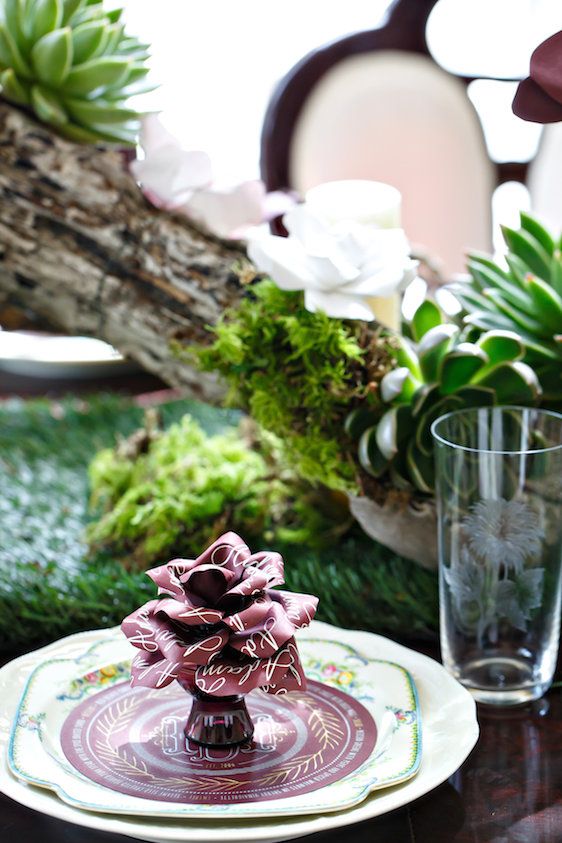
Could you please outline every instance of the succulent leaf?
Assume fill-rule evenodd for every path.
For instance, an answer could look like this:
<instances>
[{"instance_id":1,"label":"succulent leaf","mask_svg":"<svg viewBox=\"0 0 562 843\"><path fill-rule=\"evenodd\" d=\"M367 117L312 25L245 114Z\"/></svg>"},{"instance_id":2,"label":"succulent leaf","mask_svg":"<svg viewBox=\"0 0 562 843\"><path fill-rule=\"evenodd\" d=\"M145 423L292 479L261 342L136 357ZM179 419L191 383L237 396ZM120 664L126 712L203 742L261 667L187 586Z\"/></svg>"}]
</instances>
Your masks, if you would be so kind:
<instances>
[{"instance_id":1,"label":"succulent leaf","mask_svg":"<svg viewBox=\"0 0 562 843\"><path fill-rule=\"evenodd\" d=\"M84 0L63 0L63 7L62 24L65 25L69 22L73 15L81 8L84 3Z\"/></svg>"},{"instance_id":2,"label":"succulent leaf","mask_svg":"<svg viewBox=\"0 0 562 843\"><path fill-rule=\"evenodd\" d=\"M411 407L407 405L400 405L387 411L380 420L376 429L376 443L382 455L388 460L393 458L397 453L400 446L407 441L415 429L415 425L412 414Z\"/></svg>"},{"instance_id":3,"label":"succulent leaf","mask_svg":"<svg viewBox=\"0 0 562 843\"><path fill-rule=\"evenodd\" d=\"M527 278L527 285L530 293L535 303L539 317L543 323L553 332L558 333L562 332L562 299L554 289L542 279L529 275Z\"/></svg>"},{"instance_id":4,"label":"succulent leaf","mask_svg":"<svg viewBox=\"0 0 562 843\"><path fill-rule=\"evenodd\" d=\"M521 227L526 231L542 246L549 256L553 255L555 248L555 241L548 231L534 218L524 212L520 212Z\"/></svg>"},{"instance_id":5,"label":"succulent leaf","mask_svg":"<svg viewBox=\"0 0 562 843\"><path fill-rule=\"evenodd\" d=\"M34 46L31 53L33 66L38 78L47 85L55 89L62 84L68 76L72 61L72 42L71 31L68 26L48 33L38 40Z\"/></svg>"},{"instance_id":6,"label":"succulent leaf","mask_svg":"<svg viewBox=\"0 0 562 843\"><path fill-rule=\"evenodd\" d=\"M488 288L484 291L484 295L494 303L496 307L518 326L527 331L538 336L545 337L549 336L549 329L540 322L539 319L533 318L510 304L504 297L500 291Z\"/></svg>"},{"instance_id":7,"label":"succulent leaf","mask_svg":"<svg viewBox=\"0 0 562 843\"><path fill-rule=\"evenodd\" d=\"M73 30L72 36L74 60L75 64L82 64L100 52L104 51L108 38L106 25L101 21L90 21L80 25Z\"/></svg>"},{"instance_id":8,"label":"succulent leaf","mask_svg":"<svg viewBox=\"0 0 562 843\"><path fill-rule=\"evenodd\" d=\"M24 0L4 0L2 11L2 17L6 24L8 31L10 31L18 47L23 50L26 39L24 30L22 24L22 18L21 11Z\"/></svg>"},{"instance_id":9,"label":"succulent leaf","mask_svg":"<svg viewBox=\"0 0 562 843\"><path fill-rule=\"evenodd\" d=\"M418 357L416 352L409 340L401 335L394 338L397 345L395 352L396 360L399 366L407 367L416 379L421 380L422 376Z\"/></svg>"},{"instance_id":10,"label":"succulent leaf","mask_svg":"<svg viewBox=\"0 0 562 843\"><path fill-rule=\"evenodd\" d=\"M476 310L464 318L464 321L467 326L475 325L485 331L492 330L496 328L501 328L507 330L515 328L513 324L505 315L490 310L485 312L480 310Z\"/></svg>"},{"instance_id":11,"label":"succulent leaf","mask_svg":"<svg viewBox=\"0 0 562 843\"><path fill-rule=\"evenodd\" d=\"M500 275L507 280L509 280L509 273L504 269L495 263L491 256L481 252L476 251L470 253L467 258L467 263L473 263L489 269L494 272Z\"/></svg>"},{"instance_id":12,"label":"succulent leaf","mask_svg":"<svg viewBox=\"0 0 562 843\"><path fill-rule=\"evenodd\" d=\"M65 85L65 91L70 94L86 96L92 92L121 84L127 76L131 63L129 59L109 56L96 58L73 68L68 75Z\"/></svg>"},{"instance_id":13,"label":"succulent leaf","mask_svg":"<svg viewBox=\"0 0 562 843\"><path fill-rule=\"evenodd\" d=\"M488 363L488 357L484 350L472 343L461 343L443 358L439 375L441 394L447 395L455 392L474 377Z\"/></svg>"},{"instance_id":14,"label":"succulent leaf","mask_svg":"<svg viewBox=\"0 0 562 843\"><path fill-rule=\"evenodd\" d=\"M552 286L556 293L562 298L562 256L558 250L553 257L551 267L551 274Z\"/></svg>"},{"instance_id":15,"label":"succulent leaf","mask_svg":"<svg viewBox=\"0 0 562 843\"><path fill-rule=\"evenodd\" d=\"M34 77L30 67L21 54L20 49L12 34L8 30L4 24L0 24L0 65L4 68L11 68L25 79L30 79Z\"/></svg>"},{"instance_id":16,"label":"succulent leaf","mask_svg":"<svg viewBox=\"0 0 562 843\"><path fill-rule=\"evenodd\" d=\"M65 137L78 143L85 143L90 144L99 143L102 138L98 132L92 129L85 128L75 123L68 122L63 126L59 126L59 132Z\"/></svg>"},{"instance_id":17,"label":"succulent leaf","mask_svg":"<svg viewBox=\"0 0 562 843\"><path fill-rule=\"evenodd\" d=\"M0 74L0 84L7 97L12 101L25 106L30 105L31 101L30 94L30 86L17 76L12 68L8 68Z\"/></svg>"},{"instance_id":18,"label":"succulent leaf","mask_svg":"<svg viewBox=\"0 0 562 843\"><path fill-rule=\"evenodd\" d=\"M69 139L79 143L87 143L92 144L104 141L113 144L126 145L133 145L135 141L136 131L122 126L117 127L105 126L99 126L85 127L70 121L57 127L60 134Z\"/></svg>"},{"instance_id":19,"label":"succulent leaf","mask_svg":"<svg viewBox=\"0 0 562 843\"><path fill-rule=\"evenodd\" d=\"M485 295L485 290L491 287L500 291L507 302L533 317L538 316L537 309L533 303L533 299L528 293L523 291L504 278L502 274L484 266L479 265L477 262L469 260L467 266L473 275L480 283L481 288Z\"/></svg>"},{"instance_id":20,"label":"succulent leaf","mask_svg":"<svg viewBox=\"0 0 562 843\"><path fill-rule=\"evenodd\" d=\"M449 323L445 323L430 329L423 337L418 347L418 355L421 369L424 379L429 382L436 380L441 362L444 356L451 347L454 339L458 334L460 330L456 326Z\"/></svg>"},{"instance_id":21,"label":"succulent leaf","mask_svg":"<svg viewBox=\"0 0 562 843\"><path fill-rule=\"evenodd\" d=\"M408 367L400 367L387 373L383 378L380 384L380 392L382 400L386 403L396 400L405 401L410 401L414 393L420 384L413 377Z\"/></svg>"},{"instance_id":22,"label":"succulent leaf","mask_svg":"<svg viewBox=\"0 0 562 843\"><path fill-rule=\"evenodd\" d=\"M397 412L398 408L393 408L386 412L380 420L375 431L375 439L378 450L385 460L391 460L396 454L398 449L397 440Z\"/></svg>"},{"instance_id":23,"label":"succulent leaf","mask_svg":"<svg viewBox=\"0 0 562 843\"><path fill-rule=\"evenodd\" d=\"M442 318L441 313L437 305L429 299L425 299L419 306L413 316L411 323L412 334L415 341L419 342L422 338L430 329L434 328L442 323Z\"/></svg>"},{"instance_id":24,"label":"succulent leaf","mask_svg":"<svg viewBox=\"0 0 562 843\"><path fill-rule=\"evenodd\" d=\"M122 123L134 120L139 116L135 110L117 107L110 103L103 100L88 101L77 99L66 98L64 101L65 106L72 117L85 126L99 126L107 124Z\"/></svg>"},{"instance_id":25,"label":"succulent leaf","mask_svg":"<svg viewBox=\"0 0 562 843\"><path fill-rule=\"evenodd\" d=\"M457 283L451 286L451 290L455 296L466 309L471 312L480 311L484 313L496 313L496 309L493 303L482 295L477 289L464 284Z\"/></svg>"},{"instance_id":26,"label":"succulent leaf","mask_svg":"<svg viewBox=\"0 0 562 843\"><path fill-rule=\"evenodd\" d=\"M383 455L378 446L376 439L377 428L373 426L365 430L362 434L359 440L358 451L358 458L361 465L366 472L375 477L379 477L383 475L388 467L388 459Z\"/></svg>"},{"instance_id":27,"label":"succulent leaf","mask_svg":"<svg viewBox=\"0 0 562 843\"><path fill-rule=\"evenodd\" d=\"M516 360L522 357L524 353L524 347L519 336L514 331L496 329L488 331L478 339L477 344L486 354L490 364L494 365L500 362Z\"/></svg>"},{"instance_id":28,"label":"succulent leaf","mask_svg":"<svg viewBox=\"0 0 562 843\"><path fill-rule=\"evenodd\" d=\"M419 419L416 430L416 445L425 456L431 457L433 452L433 443L431 433L431 426L439 417L457 409L461 409L465 405L459 396L453 394L444 397L440 399Z\"/></svg>"},{"instance_id":29,"label":"succulent leaf","mask_svg":"<svg viewBox=\"0 0 562 843\"><path fill-rule=\"evenodd\" d=\"M416 445L412 438L408 444L406 461L408 470L413 482L414 486L419 490L426 493L431 493L434 487L435 479L435 471L433 458L423 453Z\"/></svg>"},{"instance_id":30,"label":"succulent leaf","mask_svg":"<svg viewBox=\"0 0 562 843\"><path fill-rule=\"evenodd\" d=\"M562 368L562 348L557 350L556 345L560 343L554 335L552 344L546 343L534 338L530 335L521 332L521 338L524 343L525 349L525 356L524 358L526 362L534 362L538 361L542 362L549 361L557 368Z\"/></svg>"},{"instance_id":31,"label":"succulent leaf","mask_svg":"<svg viewBox=\"0 0 562 843\"><path fill-rule=\"evenodd\" d=\"M122 16L123 12L123 8L115 8L117 9L110 10L106 12L107 18L113 23L118 22Z\"/></svg>"},{"instance_id":32,"label":"succulent leaf","mask_svg":"<svg viewBox=\"0 0 562 843\"><path fill-rule=\"evenodd\" d=\"M107 54L113 54L116 50L122 37L124 30L124 25L117 23L115 23L107 27L107 33L108 37L106 50Z\"/></svg>"},{"instance_id":33,"label":"succulent leaf","mask_svg":"<svg viewBox=\"0 0 562 843\"><path fill-rule=\"evenodd\" d=\"M412 408L414 417L419 417L427 412L432 405L439 397L439 386L436 384L425 384L417 390L412 402Z\"/></svg>"},{"instance_id":34,"label":"succulent leaf","mask_svg":"<svg viewBox=\"0 0 562 843\"><path fill-rule=\"evenodd\" d=\"M510 276L511 280L516 282L521 289L525 289L526 277L529 271L529 268L525 262L515 254L508 252L505 257L510 269Z\"/></svg>"},{"instance_id":35,"label":"succulent leaf","mask_svg":"<svg viewBox=\"0 0 562 843\"><path fill-rule=\"evenodd\" d=\"M502 225L502 231L506 242L510 250L518 257L525 262L531 271L540 277L547 279L550 275L549 264L549 254L543 247L526 229L515 230Z\"/></svg>"},{"instance_id":36,"label":"succulent leaf","mask_svg":"<svg viewBox=\"0 0 562 843\"><path fill-rule=\"evenodd\" d=\"M32 41L37 42L44 36L61 27L63 16L63 5L61 0L35 0L33 8L31 32Z\"/></svg>"},{"instance_id":37,"label":"succulent leaf","mask_svg":"<svg viewBox=\"0 0 562 843\"><path fill-rule=\"evenodd\" d=\"M374 426L376 418L371 408L361 405L350 412L346 418L344 425L345 432L354 440L358 440L366 430Z\"/></svg>"},{"instance_id":38,"label":"succulent leaf","mask_svg":"<svg viewBox=\"0 0 562 843\"><path fill-rule=\"evenodd\" d=\"M39 85L34 85L31 90L31 101L36 112L43 121L56 126L64 126L68 121L68 116L64 109L55 95L48 89Z\"/></svg>"},{"instance_id":39,"label":"succulent leaf","mask_svg":"<svg viewBox=\"0 0 562 843\"><path fill-rule=\"evenodd\" d=\"M527 364L518 361L500 363L479 381L479 386L486 386L494 390L498 404L533 404L540 395L541 389L537 376Z\"/></svg>"},{"instance_id":40,"label":"succulent leaf","mask_svg":"<svg viewBox=\"0 0 562 843\"><path fill-rule=\"evenodd\" d=\"M487 387L483 387L480 385L472 385L464 386L454 395L461 400L465 408L478 407L484 407L493 406L496 402L496 395L493 389Z\"/></svg>"},{"instance_id":41,"label":"succulent leaf","mask_svg":"<svg viewBox=\"0 0 562 843\"><path fill-rule=\"evenodd\" d=\"M148 68L139 64L131 58L128 72L122 84L125 86L133 86L140 82L148 73Z\"/></svg>"}]
</instances>

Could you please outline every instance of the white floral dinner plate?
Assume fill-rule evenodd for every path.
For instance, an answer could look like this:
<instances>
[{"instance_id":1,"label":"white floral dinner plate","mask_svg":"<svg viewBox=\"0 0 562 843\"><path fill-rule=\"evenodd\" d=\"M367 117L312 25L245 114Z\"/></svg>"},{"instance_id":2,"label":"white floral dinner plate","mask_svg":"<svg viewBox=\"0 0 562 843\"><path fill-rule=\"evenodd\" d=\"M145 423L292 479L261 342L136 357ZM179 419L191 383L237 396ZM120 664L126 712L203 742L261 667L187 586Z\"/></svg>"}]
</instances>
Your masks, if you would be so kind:
<instances>
[{"instance_id":1,"label":"white floral dinner plate","mask_svg":"<svg viewBox=\"0 0 562 843\"><path fill-rule=\"evenodd\" d=\"M82 336L67 336L31 331L0 331L0 370L20 375L41 378L93 378L108 374L123 374L132 372L137 368L136 364L126 359L108 344L100 340Z\"/></svg>"},{"instance_id":2,"label":"white floral dinner plate","mask_svg":"<svg viewBox=\"0 0 562 843\"><path fill-rule=\"evenodd\" d=\"M163 690L129 687L131 646L117 629L114 635L99 641L71 659L50 658L36 667L27 682L13 726L8 757L11 772L29 784L52 788L62 800L85 810L148 816L244 819L340 811L364 800L372 791L400 783L417 773L421 758L421 721L415 685L408 671L393 662L370 658L368 653L336 640L317 638L307 630L299 635L299 651L309 681L309 690L276 698L257 691L249 695L248 702L256 727L253 745L214 751L184 744L183 731L191 699L176 683Z\"/></svg>"},{"instance_id":3,"label":"white floral dinner plate","mask_svg":"<svg viewBox=\"0 0 562 843\"><path fill-rule=\"evenodd\" d=\"M321 622L313 622L309 633L316 638L338 641L368 653L373 657L398 663L410 672L416 683L423 720L423 761L416 776L402 784L373 793L359 804L346 810L321 814L271 819L259 818L233 821L225 816L214 820L150 818L95 813L79 809L63 802L51 790L27 785L10 773L7 763L9 736L22 691L34 668L47 659L76 657L89 646L115 635L113 630L98 631L71 636L12 662L0 670L0 790L20 803L51 816L89 828L126 835L155 843L216 843L226 840L241 843L248 841L274 843L357 823L398 808L418 798L443 782L458 769L475 744L478 734L475 705L471 696L435 661L385 638L367 633L337 629Z\"/></svg>"}]
</instances>

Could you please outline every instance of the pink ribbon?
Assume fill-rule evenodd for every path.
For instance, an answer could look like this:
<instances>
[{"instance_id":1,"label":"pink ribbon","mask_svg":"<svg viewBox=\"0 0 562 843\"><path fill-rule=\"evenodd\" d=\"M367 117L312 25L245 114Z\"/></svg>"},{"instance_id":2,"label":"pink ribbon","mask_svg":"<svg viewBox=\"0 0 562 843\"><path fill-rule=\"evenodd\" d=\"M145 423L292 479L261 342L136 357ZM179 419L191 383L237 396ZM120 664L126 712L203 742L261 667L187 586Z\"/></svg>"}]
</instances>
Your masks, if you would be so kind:
<instances>
[{"instance_id":1,"label":"pink ribbon","mask_svg":"<svg viewBox=\"0 0 562 843\"><path fill-rule=\"evenodd\" d=\"M218 539L195 560L175 559L146 573L158 587L159 598L148 602L124 619L121 628L132 644L141 651L132 662L132 684L161 689L178 678L189 685L211 695L224 696L246 693L258 687L275 694L307 687L294 637L295 631L308 625L315 615L318 599L311 595L272 590L284 582L283 558L277 552L263 551L253 554L240 537L230 531Z\"/></svg>"}]
</instances>

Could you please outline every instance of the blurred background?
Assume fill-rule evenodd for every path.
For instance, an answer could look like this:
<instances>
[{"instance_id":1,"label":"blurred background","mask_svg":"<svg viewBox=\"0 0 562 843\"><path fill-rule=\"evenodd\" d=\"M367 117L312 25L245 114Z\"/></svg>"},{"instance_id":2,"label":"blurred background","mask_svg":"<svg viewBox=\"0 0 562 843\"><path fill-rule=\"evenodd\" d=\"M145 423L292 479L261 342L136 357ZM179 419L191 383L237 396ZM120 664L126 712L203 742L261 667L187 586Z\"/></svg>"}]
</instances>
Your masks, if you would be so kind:
<instances>
[{"instance_id":1,"label":"blurred background","mask_svg":"<svg viewBox=\"0 0 562 843\"><path fill-rule=\"evenodd\" d=\"M154 77L163 84L153 98L154 106L162 109L162 120L187 148L202 148L210 154L218 180L232 182L259 176L260 138L264 116L276 83L306 54L319 46L349 34L381 25L391 3L386 0L306 0L288 0L277 10L259 0L236 3L231 0L209 0L195 5L179 0L159 0L157 15L152 0L123 0L129 27L152 45ZM521 121L510 112L517 81L528 74L530 55L539 42L562 27L562 8L559 0L439 0L429 15L426 34L430 55L443 69L462 77L483 77L468 84L468 95L482 123L488 153L493 162L530 162L537 153L542 127ZM494 194L495 223L515 224L517 209L529 206L528 191L519 183L504 183ZM415 143L415 136L404 137L404 143ZM501 248L496 230L495 246Z\"/></svg>"}]
</instances>

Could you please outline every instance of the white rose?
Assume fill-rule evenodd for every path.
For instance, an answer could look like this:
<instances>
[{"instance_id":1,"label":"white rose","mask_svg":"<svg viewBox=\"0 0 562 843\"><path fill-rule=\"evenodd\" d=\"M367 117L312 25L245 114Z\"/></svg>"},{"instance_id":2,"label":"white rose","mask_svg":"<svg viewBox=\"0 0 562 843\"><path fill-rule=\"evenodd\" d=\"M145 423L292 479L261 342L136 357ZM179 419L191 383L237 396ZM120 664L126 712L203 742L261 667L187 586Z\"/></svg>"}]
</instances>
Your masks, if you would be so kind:
<instances>
[{"instance_id":1,"label":"white rose","mask_svg":"<svg viewBox=\"0 0 562 843\"><path fill-rule=\"evenodd\" d=\"M312 213L305 203L293 208L285 214L283 221L289 237L268 236L249 242L248 255L259 270L267 274L282 290L304 290L306 307L311 313L322 309L329 317L370 320L376 318L371 297L388 297L404 288L415 277L416 263L410 259L408 242L402 229L379 229L352 221L341 221L331 224Z\"/></svg>"}]
</instances>

